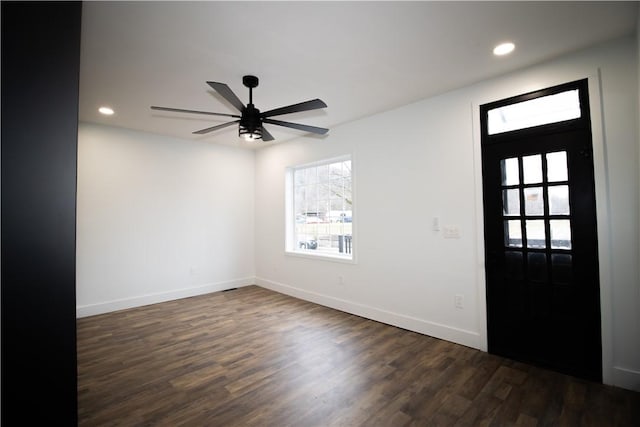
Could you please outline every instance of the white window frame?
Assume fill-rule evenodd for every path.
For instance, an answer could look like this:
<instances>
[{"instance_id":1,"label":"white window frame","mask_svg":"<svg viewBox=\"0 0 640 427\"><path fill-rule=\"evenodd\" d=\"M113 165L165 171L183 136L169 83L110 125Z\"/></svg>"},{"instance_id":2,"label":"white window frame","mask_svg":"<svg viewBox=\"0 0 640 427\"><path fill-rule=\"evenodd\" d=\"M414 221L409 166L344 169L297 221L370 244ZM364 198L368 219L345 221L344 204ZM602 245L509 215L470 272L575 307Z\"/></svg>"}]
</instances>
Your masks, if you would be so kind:
<instances>
[{"instance_id":1,"label":"white window frame","mask_svg":"<svg viewBox=\"0 0 640 427\"><path fill-rule=\"evenodd\" d=\"M354 156L350 154L339 156L303 164L299 164L287 167L285 174L285 254L292 256L338 262L347 263L355 263L356 259L356 249L353 243L356 239L356 226L357 222L355 208L356 204L355 195L355 177ZM351 181L352 221L351 225L352 229L351 236L352 236L351 253L343 255L338 253L317 252L298 248L295 241L295 203L294 199L295 189L294 174L296 170L339 162L347 160L351 161Z\"/></svg>"}]
</instances>

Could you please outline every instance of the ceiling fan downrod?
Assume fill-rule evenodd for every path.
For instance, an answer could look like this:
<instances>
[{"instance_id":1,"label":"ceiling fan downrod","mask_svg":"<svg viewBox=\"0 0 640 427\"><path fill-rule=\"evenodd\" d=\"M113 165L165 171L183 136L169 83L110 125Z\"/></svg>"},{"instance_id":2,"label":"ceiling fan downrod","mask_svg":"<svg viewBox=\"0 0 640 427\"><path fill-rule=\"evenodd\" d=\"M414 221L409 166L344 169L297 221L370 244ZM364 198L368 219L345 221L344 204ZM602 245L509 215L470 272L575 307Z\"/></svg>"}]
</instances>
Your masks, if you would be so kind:
<instances>
[{"instance_id":1,"label":"ceiling fan downrod","mask_svg":"<svg viewBox=\"0 0 640 427\"><path fill-rule=\"evenodd\" d=\"M251 75L245 75L247 76L243 76L243 85L249 88L249 103L253 105L252 96L252 92L253 88L257 87L259 83L259 81L258 77Z\"/></svg>"},{"instance_id":2,"label":"ceiling fan downrod","mask_svg":"<svg viewBox=\"0 0 640 427\"><path fill-rule=\"evenodd\" d=\"M262 139L262 123L260 115L260 110L254 107L252 93L254 88L258 86L260 80L255 76L247 75L243 77L243 84L249 88L249 104L244 109L240 123L239 130L239 136L247 140L255 140Z\"/></svg>"}]
</instances>

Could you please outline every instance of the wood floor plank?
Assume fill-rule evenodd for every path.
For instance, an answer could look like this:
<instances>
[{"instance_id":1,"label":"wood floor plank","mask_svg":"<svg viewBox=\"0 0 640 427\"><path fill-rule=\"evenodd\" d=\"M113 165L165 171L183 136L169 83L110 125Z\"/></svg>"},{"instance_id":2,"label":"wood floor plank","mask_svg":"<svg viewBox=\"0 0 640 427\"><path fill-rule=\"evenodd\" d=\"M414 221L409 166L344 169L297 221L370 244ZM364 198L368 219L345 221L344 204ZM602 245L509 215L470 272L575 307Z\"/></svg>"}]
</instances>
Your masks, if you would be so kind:
<instances>
[{"instance_id":1,"label":"wood floor plank","mask_svg":"<svg viewBox=\"0 0 640 427\"><path fill-rule=\"evenodd\" d=\"M640 426L640 393L588 382L306 302L254 286L78 319L78 410L80 426L293 426L297 427L330 426L543 426L552 425L601 426Z\"/></svg>"}]
</instances>

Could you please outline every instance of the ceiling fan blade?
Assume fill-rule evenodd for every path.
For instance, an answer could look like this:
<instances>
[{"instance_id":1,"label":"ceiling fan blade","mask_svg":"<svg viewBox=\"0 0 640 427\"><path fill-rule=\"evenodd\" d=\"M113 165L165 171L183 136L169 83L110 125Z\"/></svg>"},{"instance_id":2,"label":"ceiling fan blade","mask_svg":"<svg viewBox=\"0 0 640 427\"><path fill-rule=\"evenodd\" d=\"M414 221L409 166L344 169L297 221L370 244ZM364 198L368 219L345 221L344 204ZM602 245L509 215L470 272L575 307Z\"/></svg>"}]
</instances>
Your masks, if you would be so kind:
<instances>
[{"instance_id":1,"label":"ceiling fan blade","mask_svg":"<svg viewBox=\"0 0 640 427\"><path fill-rule=\"evenodd\" d=\"M275 139L272 135L273 134L269 133L267 129L263 126L262 127L262 140L265 141L271 141Z\"/></svg>"},{"instance_id":2,"label":"ceiling fan blade","mask_svg":"<svg viewBox=\"0 0 640 427\"><path fill-rule=\"evenodd\" d=\"M207 81L207 85L208 84L229 102L237 109L242 112L244 110L245 106L230 88L226 84L222 83Z\"/></svg>"},{"instance_id":3,"label":"ceiling fan blade","mask_svg":"<svg viewBox=\"0 0 640 427\"><path fill-rule=\"evenodd\" d=\"M286 114L290 113L299 112L323 108L327 107L326 103L319 99L315 99L291 105L271 110L261 113L261 117L269 117L273 116Z\"/></svg>"},{"instance_id":4,"label":"ceiling fan blade","mask_svg":"<svg viewBox=\"0 0 640 427\"><path fill-rule=\"evenodd\" d=\"M210 115L219 116L231 117L235 118L239 118L242 116L236 115L223 113L219 113L203 111L183 109L168 107L154 106L149 107L154 110L165 111L175 112L190 113Z\"/></svg>"},{"instance_id":5,"label":"ceiling fan blade","mask_svg":"<svg viewBox=\"0 0 640 427\"><path fill-rule=\"evenodd\" d=\"M221 129L240 122L240 120L236 120L236 121L229 122L211 127L192 132L194 134L205 134L216 130Z\"/></svg>"},{"instance_id":6,"label":"ceiling fan blade","mask_svg":"<svg viewBox=\"0 0 640 427\"><path fill-rule=\"evenodd\" d=\"M221 116L240 118L241 116L229 114L221 113L208 112L202 111L173 108L169 107L151 106L150 108L154 110L189 113L204 114L208 115Z\"/></svg>"},{"instance_id":7,"label":"ceiling fan blade","mask_svg":"<svg viewBox=\"0 0 640 427\"><path fill-rule=\"evenodd\" d=\"M271 119L265 118L264 117L263 122L266 123L292 128L313 133L318 134L323 134L327 133L329 129L300 124Z\"/></svg>"}]
</instances>

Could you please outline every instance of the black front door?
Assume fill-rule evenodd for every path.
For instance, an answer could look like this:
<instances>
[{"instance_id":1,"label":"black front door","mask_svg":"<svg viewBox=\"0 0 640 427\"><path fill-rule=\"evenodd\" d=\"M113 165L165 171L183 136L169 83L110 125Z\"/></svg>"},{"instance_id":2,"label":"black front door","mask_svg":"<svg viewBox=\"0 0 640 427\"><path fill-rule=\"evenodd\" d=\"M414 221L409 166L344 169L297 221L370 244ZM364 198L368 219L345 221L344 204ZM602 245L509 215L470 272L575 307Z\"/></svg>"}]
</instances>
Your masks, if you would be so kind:
<instances>
[{"instance_id":1,"label":"black front door","mask_svg":"<svg viewBox=\"0 0 640 427\"><path fill-rule=\"evenodd\" d=\"M488 339L489 352L535 364L585 378L602 381L601 356L600 302L593 164L587 82L581 81L481 106L483 183L487 293ZM579 100L579 116L571 118L550 123L511 130L491 132L491 126L488 122L489 112L508 106L567 92L572 91ZM542 109L551 108L542 102Z\"/></svg>"}]
</instances>

